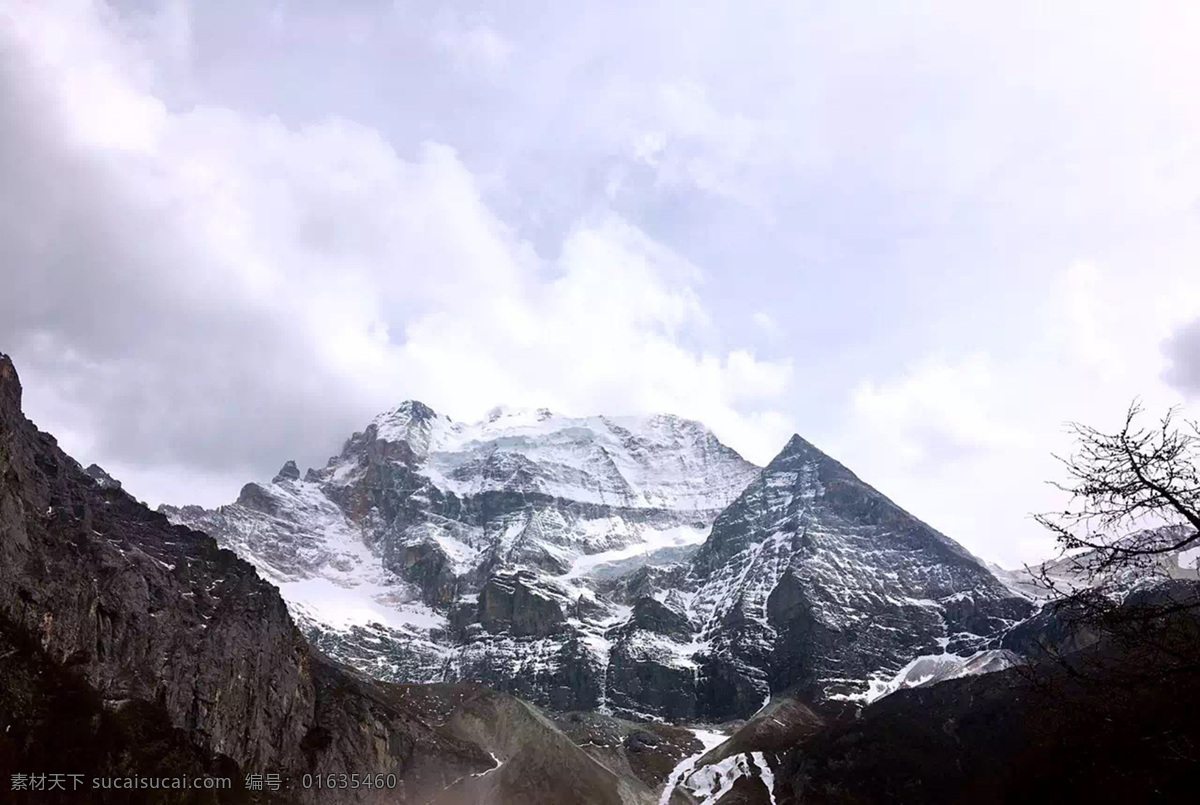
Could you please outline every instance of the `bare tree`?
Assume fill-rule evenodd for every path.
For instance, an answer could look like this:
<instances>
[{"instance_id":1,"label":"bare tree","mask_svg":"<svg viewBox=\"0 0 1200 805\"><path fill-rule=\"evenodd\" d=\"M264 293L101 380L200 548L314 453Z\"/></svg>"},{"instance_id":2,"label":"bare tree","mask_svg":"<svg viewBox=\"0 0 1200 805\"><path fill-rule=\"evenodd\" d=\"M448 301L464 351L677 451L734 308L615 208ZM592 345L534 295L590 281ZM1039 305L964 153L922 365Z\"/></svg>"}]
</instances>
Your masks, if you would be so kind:
<instances>
[{"instance_id":1,"label":"bare tree","mask_svg":"<svg viewBox=\"0 0 1200 805\"><path fill-rule=\"evenodd\" d=\"M1196 422L1186 422L1183 428L1176 425L1174 409L1168 411L1155 428L1140 426L1141 406L1136 400L1129 408L1122 429L1109 435L1077 422L1068 427L1077 439L1077 452L1066 458L1055 456L1065 466L1070 482L1053 484L1072 496L1062 513L1035 515L1036 520L1054 533L1063 554L1087 557L1083 568L1091 578L1142 565L1200 543L1200 428Z\"/></svg>"},{"instance_id":2,"label":"bare tree","mask_svg":"<svg viewBox=\"0 0 1200 805\"><path fill-rule=\"evenodd\" d=\"M1200 635L1195 614L1200 608L1200 586L1179 582L1162 585L1146 584L1147 580L1180 575L1175 556L1181 551L1200 544L1200 429L1195 422L1177 423L1176 410L1170 410L1152 427L1141 425L1142 407L1136 400L1129 408L1122 428L1113 435L1076 423L1069 426L1077 441L1075 453L1066 458L1056 456L1065 468L1069 481L1053 485L1071 495L1063 512L1035 515L1036 520L1054 533L1063 557L1059 561L1028 569L1036 584L1048 590L1059 618L1076 630L1105 640L1112 651L1107 654L1124 658L1120 668L1142 676L1149 672L1159 677L1200 671ZM1103 677L1122 684L1129 682L1129 673L1115 674L1110 667ZM1050 657L1064 659L1057 646L1042 645Z\"/></svg>"},{"instance_id":3,"label":"bare tree","mask_svg":"<svg viewBox=\"0 0 1200 805\"><path fill-rule=\"evenodd\" d=\"M1022 637L1031 661L1017 667L1017 680L1033 695L1028 742L1072 764L1080 746L1102 747L1106 757L1136 758L1131 766L1149 770L1157 792L1160 779L1193 780L1199 763L1196 721L1182 711L1197 702L1195 682L1200 676L1200 574L1181 568L1176 554L1200 543L1200 430L1194 422L1180 422L1174 409L1155 422L1143 424L1143 409L1136 400L1129 408L1122 427L1112 435L1078 423L1069 427L1077 442L1070 457L1059 458L1068 479L1053 485L1070 495L1065 510L1035 517L1055 535L1062 557L1027 571L1051 594L1047 607L1025 623ZM1102 763L1092 763L1087 774L1103 773Z\"/></svg>"}]
</instances>

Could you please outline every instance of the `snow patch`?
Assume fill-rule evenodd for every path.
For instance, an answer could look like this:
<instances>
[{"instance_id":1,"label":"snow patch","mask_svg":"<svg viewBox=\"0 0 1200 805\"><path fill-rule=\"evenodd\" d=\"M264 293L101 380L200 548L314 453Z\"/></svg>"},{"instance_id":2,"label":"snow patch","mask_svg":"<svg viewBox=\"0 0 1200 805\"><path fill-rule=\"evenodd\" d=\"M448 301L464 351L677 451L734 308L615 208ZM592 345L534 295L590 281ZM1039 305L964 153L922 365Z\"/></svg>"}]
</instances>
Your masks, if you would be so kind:
<instances>
[{"instance_id":1,"label":"snow patch","mask_svg":"<svg viewBox=\"0 0 1200 805\"><path fill-rule=\"evenodd\" d=\"M578 556L573 562L569 570L559 578L568 580L587 576L598 567L642 555L648 555L663 549L703 544L711 529L711 525L700 528L684 525L660 529L648 528L640 532L641 541L616 549Z\"/></svg>"},{"instance_id":2,"label":"snow patch","mask_svg":"<svg viewBox=\"0 0 1200 805\"><path fill-rule=\"evenodd\" d=\"M1177 558L1178 564L1181 569L1190 570L1200 569L1200 547L1196 547L1180 551Z\"/></svg>"},{"instance_id":3,"label":"snow patch","mask_svg":"<svg viewBox=\"0 0 1200 805\"><path fill-rule=\"evenodd\" d=\"M695 768L695 763L709 751L724 742L728 738L726 734L709 729L689 728L689 731L702 743L702 749L698 752L681 760L676 766L669 776L659 799L659 805L668 805L672 794L677 786L681 784L688 775Z\"/></svg>"},{"instance_id":4,"label":"snow patch","mask_svg":"<svg viewBox=\"0 0 1200 805\"><path fill-rule=\"evenodd\" d=\"M741 777L758 777L767 787L772 805L775 803L773 775L762 751L737 754L694 771L685 777L684 786L692 792L700 805L716 805L733 787Z\"/></svg>"},{"instance_id":5,"label":"snow patch","mask_svg":"<svg viewBox=\"0 0 1200 805\"><path fill-rule=\"evenodd\" d=\"M1003 670L1018 662L1016 655L1004 650L982 650L966 656L945 653L918 656L891 676L877 674L867 680L867 689L859 692L839 694L830 694L827 698L845 701L857 701L868 704L901 689L923 686L951 679Z\"/></svg>"}]
</instances>

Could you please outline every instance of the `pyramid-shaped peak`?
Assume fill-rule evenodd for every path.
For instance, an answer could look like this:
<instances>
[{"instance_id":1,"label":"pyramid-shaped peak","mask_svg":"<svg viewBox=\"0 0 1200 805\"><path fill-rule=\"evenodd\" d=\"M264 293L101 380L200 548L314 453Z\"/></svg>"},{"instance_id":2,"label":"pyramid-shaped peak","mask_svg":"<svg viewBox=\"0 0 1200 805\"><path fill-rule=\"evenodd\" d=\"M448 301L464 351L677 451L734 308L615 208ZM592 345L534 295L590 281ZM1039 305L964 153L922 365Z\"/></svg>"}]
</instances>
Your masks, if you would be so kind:
<instances>
[{"instance_id":1,"label":"pyramid-shaped peak","mask_svg":"<svg viewBox=\"0 0 1200 805\"><path fill-rule=\"evenodd\" d=\"M434 433L454 426L449 418L439 414L429 406L417 400L406 400L396 407L377 416L373 422L375 439L388 442L407 442L415 451L425 452Z\"/></svg>"},{"instance_id":2,"label":"pyramid-shaped peak","mask_svg":"<svg viewBox=\"0 0 1200 805\"><path fill-rule=\"evenodd\" d=\"M798 464L807 464L816 463L838 468L844 471L849 472L842 464L807 440L797 434L793 434L785 446L768 465L765 470L794 468Z\"/></svg>"}]
</instances>

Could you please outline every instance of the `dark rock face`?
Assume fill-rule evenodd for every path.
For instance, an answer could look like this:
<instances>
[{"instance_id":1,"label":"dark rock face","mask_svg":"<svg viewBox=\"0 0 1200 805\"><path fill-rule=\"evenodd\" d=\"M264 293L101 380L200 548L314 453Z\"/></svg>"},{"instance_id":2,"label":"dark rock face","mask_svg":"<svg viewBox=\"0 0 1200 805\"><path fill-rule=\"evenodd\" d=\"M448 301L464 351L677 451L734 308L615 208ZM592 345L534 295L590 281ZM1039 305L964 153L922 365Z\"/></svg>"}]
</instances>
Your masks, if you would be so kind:
<instances>
[{"instance_id":1,"label":"dark rock face","mask_svg":"<svg viewBox=\"0 0 1200 805\"><path fill-rule=\"evenodd\" d=\"M695 671L691 668L675 666L658 661L651 652L642 650L631 640L619 639L610 655L607 680L609 691L608 704L617 712L646 716L668 712L674 720L686 721L695 717L696 711Z\"/></svg>"},{"instance_id":2,"label":"dark rock face","mask_svg":"<svg viewBox=\"0 0 1200 805\"><path fill-rule=\"evenodd\" d=\"M1194 680L1178 675L1155 675L1151 668L1128 667L1142 659L1117 655L1093 666L1090 659L1070 673L1055 663L959 679L896 693L868 707L858 719L847 720L800 742L786 755L777 775L776 801L782 804L908 802L939 804L1071 801L1098 802L1191 802L1194 798L1194 771L1200 744L1200 729L1190 715L1200 703ZM1072 654L1079 661L1090 649Z\"/></svg>"},{"instance_id":3,"label":"dark rock face","mask_svg":"<svg viewBox=\"0 0 1200 805\"><path fill-rule=\"evenodd\" d=\"M761 622L745 617L744 613L733 611L725 616L710 638L708 651L699 658L700 666L696 681L697 708L700 717L715 720L744 717L758 709L770 694L771 680L766 669L771 661L770 646L775 637ZM795 662L805 662L804 646L798 646Z\"/></svg>"},{"instance_id":4,"label":"dark rock face","mask_svg":"<svg viewBox=\"0 0 1200 805\"><path fill-rule=\"evenodd\" d=\"M575 635L562 635L554 637L513 639L507 636L497 640L474 642L470 652L464 652L453 674L455 678L471 679L527 700L535 700L553 711L566 711L578 704L585 709L603 706L605 689L603 670L596 665L592 651ZM514 656L531 658L522 662L519 672L514 673L512 666Z\"/></svg>"},{"instance_id":5,"label":"dark rock face","mask_svg":"<svg viewBox=\"0 0 1200 805\"><path fill-rule=\"evenodd\" d=\"M421 599L431 606L440 607L453 606L463 585L455 574L453 564L444 552L435 545L427 543L389 546L384 555L384 562L402 577L414 583L421 592Z\"/></svg>"},{"instance_id":6,"label":"dark rock face","mask_svg":"<svg viewBox=\"0 0 1200 805\"><path fill-rule=\"evenodd\" d=\"M293 460L288 460L282 467L274 478L272 483L278 483L285 480L289 480L294 481L300 479L300 473L298 468Z\"/></svg>"},{"instance_id":7,"label":"dark rock face","mask_svg":"<svg viewBox=\"0 0 1200 805\"><path fill-rule=\"evenodd\" d=\"M1099 633L1084 620L1088 610L1077 601L1066 600L1046 603L1039 611L1007 632L1001 640L1001 646L1022 656L1034 658L1044 658L1050 653L1070 653L1093 645L1100 637Z\"/></svg>"},{"instance_id":8,"label":"dark rock face","mask_svg":"<svg viewBox=\"0 0 1200 805\"><path fill-rule=\"evenodd\" d=\"M121 482L115 479L95 463L93 463L86 468L85 473L94 480L97 485L106 488L121 489Z\"/></svg>"},{"instance_id":9,"label":"dark rock face","mask_svg":"<svg viewBox=\"0 0 1200 805\"><path fill-rule=\"evenodd\" d=\"M278 509L276 502L263 487L255 483L248 483L241 488L237 500L238 504L252 510L270 515L277 513Z\"/></svg>"},{"instance_id":10,"label":"dark rock face","mask_svg":"<svg viewBox=\"0 0 1200 805\"><path fill-rule=\"evenodd\" d=\"M0 470L5 480L0 495L0 611L20 628L39 634L42 647L59 663L70 659L107 698L161 701L177 722L206 737L212 749L246 763L262 763L279 755L278 743L301 740L312 696L300 669L307 651L276 592L257 578L251 567L200 534L170 526L162 516L149 512L116 488L97 486L76 464L58 451L53 439L32 429L15 407L5 407L0 422ZM6 384L17 385L11 364L5 364ZM235 684L238 679L260 681L261 685Z\"/></svg>"},{"instance_id":11,"label":"dark rock face","mask_svg":"<svg viewBox=\"0 0 1200 805\"><path fill-rule=\"evenodd\" d=\"M284 798L261 793L256 796L242 789L243 771L230 758L212 753L193 743L188 733L173 726L162 705L136 700L106 701L71 669L48 658L36 639L0 617L0 747L0 776L7 791L13 776L41 769L84 775L84 780L94 777L225 777L238 782L220 792L177 793L172 801L182 803L215 803L282 802ZM46 790L26 795L48 802L124 803L156 801L149 797L137 798L133 792L118 790L74 790L72 779L66 779L64 791ZM5 801L17 801L20 792Z\"/></svg>"},{"instance_id":12,"label":"dark rock face","mask_svg":"<svg viewBox=\"0 0 1200 805\"><path fill-rule=\"evenodd\" d=\"M538 588L536 576L531 573L497 573L489 578L478 596L478 622L491 633L507 632L518 637L536 636L541 637L561 633L566 623L562 599Z\"/></svg>"},{"instance_id":13,"label":"dark rock face","mask_svg":"<svg viewBox=\"0 0 1200 805\"><path fill-rule=\"evenodd\" d=\"M631 617L628 625L634 628L670 637L682 642L690 640L696 629L684 613L671 608L653 597L643 596L634 603Z\"/></svg>"},{"instance_id":14,"label":"dark rock face","mask_svg":"<svg viewBox=\"0 0 1200 805\"><path fill-rule=\"evenodd\" d=\"M696 607L712 649L702 660L698 684L701 715L720 719L754 711L769 692L796 688L808 699L864 697L867 679L881 677L922 654L972 653L1031 612L1031 603L1010 593L982 564L955 543L902 510L798 435L730 507L717 518L711 535L692 562L700 583Z\"/></svg>"}]
</instances>

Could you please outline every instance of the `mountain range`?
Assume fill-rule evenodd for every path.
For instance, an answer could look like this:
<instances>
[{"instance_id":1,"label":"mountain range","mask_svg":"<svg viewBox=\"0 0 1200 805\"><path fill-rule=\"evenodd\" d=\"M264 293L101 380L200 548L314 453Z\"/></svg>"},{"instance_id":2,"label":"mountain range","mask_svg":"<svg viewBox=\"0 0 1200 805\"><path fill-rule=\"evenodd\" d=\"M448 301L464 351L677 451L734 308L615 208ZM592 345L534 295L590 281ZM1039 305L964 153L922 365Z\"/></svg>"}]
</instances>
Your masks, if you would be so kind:
<instances>
[{"instance_id":1,"label":"mountain range","mask_svg":"<svg viewBox=\"0 0 1200 805\"><path fill-rule=\"evenodd\" d=\"M867 702L895 687L921 657L949 673L955 668L1004 667L1012 660L999 646L1005 631L1030 614L1035 606L959 545L907 513L803 438L795 435L765 468L748 462L700 423L673 416L568 418L545 409L495 409L481 422L460 423L412 400L378 416L322 468L304 472L288 461L270 483L248 483L233 503L214 509L161 507L170 521L209 533L275 583L307 637L329 655L381 680L412 682L477 681L556 711L595 710L626 717L680 722L748 717L781 691L809 699Z\"/></svg>"}]
</instances>

